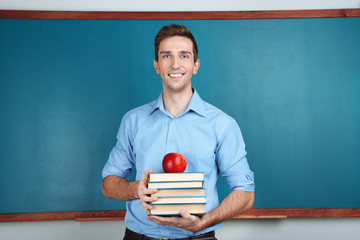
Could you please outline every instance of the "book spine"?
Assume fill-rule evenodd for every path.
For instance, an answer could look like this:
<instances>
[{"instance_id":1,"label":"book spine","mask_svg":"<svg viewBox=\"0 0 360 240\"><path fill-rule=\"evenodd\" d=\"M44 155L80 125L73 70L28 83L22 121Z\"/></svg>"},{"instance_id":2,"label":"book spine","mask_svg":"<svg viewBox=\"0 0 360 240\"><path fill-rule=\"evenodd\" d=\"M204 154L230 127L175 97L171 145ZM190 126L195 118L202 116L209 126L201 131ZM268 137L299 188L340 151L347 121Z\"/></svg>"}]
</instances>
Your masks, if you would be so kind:
<instances>
[{"instance_id":1,"label":"book spine","mask_svg":"<svg viewBox=\"0 0 360 240\"><path fill-rule=\"evenodd\" d=\"M204 179L204 173L202 172L196 172L194 173L151 173L149 174L150 178L150 181L159 182L178 181L203 181Z\"/></svg>"},{"instance_id":2,"label":"book spine","mask_svg":"<svg viewBox=\"0 0 360 240\"><path fill-rule=\"evenodd\" d=\"M203 180L186 180L182 181L182 180L180 181L150 181L147 183L178 183L183 182L181 183L196 182L203 182Z\"/></svg>"},{"instance_id":3,"label":"book spine","mask_svg":"<svg viewBox=\"0 0 360 240\"><path fill-rule=\"evenodd\" d=\"M156 202L149 204L151 205L192 205L194 204L199 205L206 204L206 202L192 203L194 202L182 203L154 203Z\"/></svg>"},{"instance_id":4,"label":"book spine","mask_svg":"<svg viewBox=\"0 0 360 240\"><path fill-rule=\"evenodd\" d=\"M196 181L186 182L180 181L182 182L148 182L148 189L154 189L152 188L163 189L185 189L183 188L190 189L198 189L203 187L203 181ZM186 183L195 183L190 185Z\"/></svg>"},{"instance_id":5,"label":"book spine","mask_svg":"<svg viewBox=\"0 0 360 240\"><path fill-rule=\"evenodd\" d=\"M186 197L178 196L173 196L171 197L158 197L158 200L150 204L151 205L168 205L187 204L206 204L206 197L204 196L190 196Z\"/></svg>"}]
</instances>

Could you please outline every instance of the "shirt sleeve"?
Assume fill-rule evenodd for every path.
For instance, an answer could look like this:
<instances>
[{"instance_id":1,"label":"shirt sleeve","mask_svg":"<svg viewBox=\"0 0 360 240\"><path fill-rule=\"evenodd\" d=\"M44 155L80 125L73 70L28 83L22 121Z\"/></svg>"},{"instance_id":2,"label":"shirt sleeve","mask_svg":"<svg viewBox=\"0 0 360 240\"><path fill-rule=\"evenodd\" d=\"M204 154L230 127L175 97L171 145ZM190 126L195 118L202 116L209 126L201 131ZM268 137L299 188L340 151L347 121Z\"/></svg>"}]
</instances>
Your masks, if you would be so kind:
<instances>
[{"instance_id":1,"label":"shirt sleeve","mask_svg":"<svg viewBox=\"0 0 360 240\"><path fill-rule=\"evenodd\" d=\"M115 175L124 178L128 177L132 172L132 168L134 167L135 163L132 145L131 142L131 137L129 129L130 129L130 121L126 114L121 122L121 124L117 136L117 140L116 144L110 153L108 160L103 169L102 174L103 178L110 175Z\"/></svg>"},{"instance_id":2,"label":"shirt sleeve","mask_svg":"<svg viewBox=\"0 0 360 240\"><path fill-rule=\"evenodd\" d=\"M218 166L222 175L227 181L230 187L230 191L236 190L240 190L249 192L253 192L255 190L254 175L250 168L246 157L245 144L239 127L235 120L231 118L227 126L224 126L223 132L220 137L216 153Z\"/></svg>"}]
</instances>

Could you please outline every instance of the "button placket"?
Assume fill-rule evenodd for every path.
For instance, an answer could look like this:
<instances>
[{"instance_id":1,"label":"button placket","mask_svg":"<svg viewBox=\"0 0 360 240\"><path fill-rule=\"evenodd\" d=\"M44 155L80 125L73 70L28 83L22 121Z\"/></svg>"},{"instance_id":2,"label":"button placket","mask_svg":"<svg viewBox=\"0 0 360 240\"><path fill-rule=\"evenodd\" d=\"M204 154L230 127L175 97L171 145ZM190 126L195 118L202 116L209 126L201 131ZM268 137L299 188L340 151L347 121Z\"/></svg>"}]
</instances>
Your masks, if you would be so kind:
<instances>
[{"instance_id":1,"label":"button placket","mask_svg":"<svg viewBox=\"0 0 360 240\"><path fill-rule=\"evenodd\" d=\"M174 152L175 150L175 144L176 140L175 131L175 125L176 121L177 120L173 119L169 122L168 134L167 139L167 147L166 152Z\"/></svg>"}]
</instances>

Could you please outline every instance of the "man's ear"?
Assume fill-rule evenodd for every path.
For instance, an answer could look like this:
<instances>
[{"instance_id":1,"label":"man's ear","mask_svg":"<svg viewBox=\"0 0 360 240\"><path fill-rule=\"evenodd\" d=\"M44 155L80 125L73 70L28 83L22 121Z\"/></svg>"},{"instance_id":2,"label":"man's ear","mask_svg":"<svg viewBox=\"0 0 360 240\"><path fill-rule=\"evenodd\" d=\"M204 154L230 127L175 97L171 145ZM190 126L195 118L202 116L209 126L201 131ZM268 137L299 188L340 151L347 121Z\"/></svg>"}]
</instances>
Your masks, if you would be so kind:
<instances>
[{"instance_id":1,"label":"man's ear","mask_svg":"<svg viewBox=\"0 0 360 240\"><path fill-rule=\"evenodd\" d=\"M193 74L196 75L197 72L200 66L200 61L198 58L194 64Z\"/></svg>"},{"instance_id":2,"label":"man's ear","mask_svg":"<svg viewBox=\"0 0 360 240\"><path fill-rule=\"evenodd\" d=\"M160 72L158 61L157 62L154 58L153 63L153 65L155 69L157 74L161 73Z\"/></svg>"}]
</instances>

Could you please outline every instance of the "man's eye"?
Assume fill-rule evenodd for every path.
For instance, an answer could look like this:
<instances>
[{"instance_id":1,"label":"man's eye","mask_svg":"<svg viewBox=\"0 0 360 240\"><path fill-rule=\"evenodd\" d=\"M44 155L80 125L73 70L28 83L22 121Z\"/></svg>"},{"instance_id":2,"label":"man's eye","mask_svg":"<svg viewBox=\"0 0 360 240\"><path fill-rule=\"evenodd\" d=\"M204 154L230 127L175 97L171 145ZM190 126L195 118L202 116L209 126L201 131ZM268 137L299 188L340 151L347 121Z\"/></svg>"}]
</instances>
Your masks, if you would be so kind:
<instances>
[{"instance_id":1,"label":"man's eye","mask_svg":"<svg viewBox=\"0 0 360 240\"><path fill-rule=\"evenodd\" d=\"M163 58L170 58L170 55L163 55Z\"/></svg>"},{"instance_id":2,"label":"man's eye","mask_svg":"<svg viewBox=\"0 0 360 240\"><path fill-rule=\"evenodd\" d=\"M181 55L181 58L185 59L190 57L187 55Z\"/></svg>"}]
</instances>

